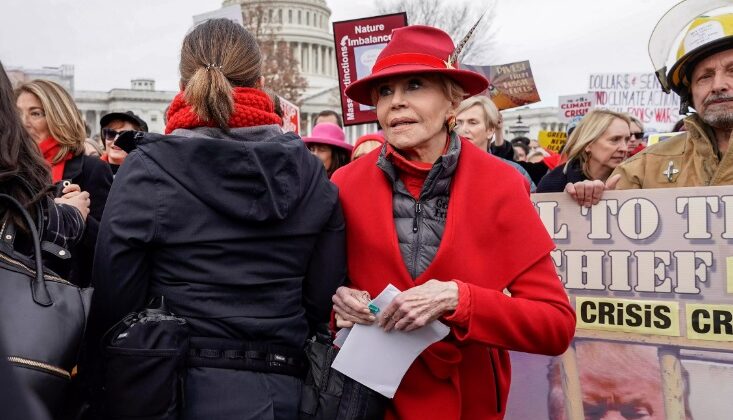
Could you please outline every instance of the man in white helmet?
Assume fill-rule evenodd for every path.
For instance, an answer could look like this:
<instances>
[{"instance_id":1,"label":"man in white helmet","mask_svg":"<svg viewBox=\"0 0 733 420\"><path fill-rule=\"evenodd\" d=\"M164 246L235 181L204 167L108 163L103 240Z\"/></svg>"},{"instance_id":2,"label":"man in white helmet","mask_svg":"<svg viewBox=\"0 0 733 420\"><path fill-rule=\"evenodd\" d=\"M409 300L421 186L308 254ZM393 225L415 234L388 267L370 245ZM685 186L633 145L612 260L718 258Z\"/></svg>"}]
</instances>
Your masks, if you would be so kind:
<instances>
[{"instance_id":1,"label":"man in white helmet","mask_svg":"<svg viewBox=\"0 0 733 420\"><path fill-rule=\"evenodd\" d=\"M686 117L684 121L686 132L652 146L632 157L618 166L605 184L600 181L587 181L567 185L566 190L579 204L589 206L597 203L605 189L627 189L727 185L733 184L733 151L728 151L733 124L733 13L714 16L699 16L691 24L679 46L676 61L665 76L666 67L657 71L663 87L666 91L672 90L680 95L683 113L691 106L696 112Z\"/></svg>"}]
</instances>

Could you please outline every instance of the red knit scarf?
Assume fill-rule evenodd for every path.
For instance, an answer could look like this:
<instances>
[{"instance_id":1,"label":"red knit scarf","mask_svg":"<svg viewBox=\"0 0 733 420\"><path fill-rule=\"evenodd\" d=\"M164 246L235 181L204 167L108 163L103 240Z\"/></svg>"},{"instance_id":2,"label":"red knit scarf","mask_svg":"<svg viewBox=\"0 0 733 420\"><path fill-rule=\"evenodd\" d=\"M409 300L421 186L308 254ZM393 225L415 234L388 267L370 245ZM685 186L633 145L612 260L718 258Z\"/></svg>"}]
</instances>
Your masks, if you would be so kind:
<instances>
[{"instance_id":1,"label":"red knit scarf","mask_svg":"<svg viewBox=\"0 0 733 420\"><path fill-rule=\"evenodd\" d=\"M233 89L234 110L228 122L229 128L247 127L272 124L281 124L281 118L274 111L274 104L267 94L258 89L237 87ZM187 103L184 97L184 92L179 92L173 100L167 114L167 122L165 133L168 134L179 128L214 127L218 126L213 122L200 119L192 110L192 106Z\"/></svg>"},{"instance_id":2,"label":"red knit scarf","mask_svg":"<svg viewBox=\"0 0 733 420\"><path fill-rule=\"evenodd\" d=\"M52 178L54 183L58 182L62 180L66 161L70 160L73 156L72 152L67 153L58 163L52 163L53 160L57 155L62 147L60 145L55 138L49 137L39 143L39 147L47 163L51 166Z\"/></svg>"}]
</instances>

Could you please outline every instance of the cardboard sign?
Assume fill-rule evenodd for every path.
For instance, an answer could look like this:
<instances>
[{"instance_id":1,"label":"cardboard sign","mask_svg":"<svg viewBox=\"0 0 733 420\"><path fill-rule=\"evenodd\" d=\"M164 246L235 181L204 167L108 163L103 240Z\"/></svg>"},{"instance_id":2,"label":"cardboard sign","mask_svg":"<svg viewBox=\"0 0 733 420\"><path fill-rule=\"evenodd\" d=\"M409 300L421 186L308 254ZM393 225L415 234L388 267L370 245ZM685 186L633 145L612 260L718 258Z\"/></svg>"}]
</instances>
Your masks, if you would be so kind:
<instances>
[{"instance_id":1,"label":"cardboard sign","mask_svg":"<svg viewBox=\"0 0 733 420\"><path fill-rule=\"evenodd\" d=\"M499 110L503 110L522 106L540 101L540 97L535 83L533 77L529 61L522 61L513 63L498 65L483 66L469 65L462 65L460 68L477 72L482 74L487 77L490 82L489 89L482 94L488 95L497 106Z\"/></svg>"},{"instance_id":2,"label":"cardboard sign","mask_svg":"<svg viewBox=\"0 0 733 420\"><path fill-rule=\"evenodd\" d=\"M372 107L360 104L346 97L344 90L352 83L371 74L372 68L379 54L391 38L392 29L407 26L407 16L405 12L394 14L337 22L333 22L333 27L343 120L345 126L374 122L378 120Z\"/></svg>"},{"instance_id":3,"label":"cardboard sign","mask_svg":"<svg viewBox=\"0 0 733 420\"><path fill-rule=\"evenodd\" d=\"M560 109L559 116L562 121L567 124L580 120L591 109L596 105L596 99L595 95L586 93L586 94L569 95L559 96L558 100Z\"/></svg>"},{"instance_id":4,"label":"cardboard sign","mask_svg":"<svg viewBox=\"0 0 733 420\"><path fill-rule=\"evenodd\" d=\"M567 140L567 132L556 132L541 130L538 134L538 142L540 146L544 149L549 151L553 151L557 153L561 152Z\"/></svg>"},{"instance_id":5,"label":"cardboard sign","mask_svg":"<svg viewBox=\"0 0 733 420\"><path fill-rule=\"evenodd\" d=\"M293 132L299 135L300 121L300 111L298 107L294 104L288 101L282 97L278 96L280 104L283 114L283 132Z\"/></svg>"},{"instance_id":6,"label":"cardboard sign","mask_svg":"<svg viewBox=\"0 0 733 420\"><path fill-rule=\"evenodd\" d=\"M733 186L607 191L599 203L589 209L579 206L565 193L533 194L532 199L539 216L557 246L550 254L560 280L576 310L577 326L574 343L564 355L557 357L512 353L512 384L505 418L509 420L606 418L605 413L622 409L629 413L649 413L649 419L728 419L733 409L730 393L733 389Z\"/></svg>"},{"instance_id":7,"label":"cardboard sign","mask_svg":"<svg viewBox=\"0 0 733 420\"><path fill-rule=\"evenodd\" d=\"M674 93L667 94L663 92L656 76L652 73L623 73L621 74L591 74L589 81L589 92L595 96L597 106L613 110L627 113L637 118L645 125L644 129L648 132L666 132L672 129L675 123L682 117L679 113L680 105L680 97Z\"/></svg>"}]
</instances>

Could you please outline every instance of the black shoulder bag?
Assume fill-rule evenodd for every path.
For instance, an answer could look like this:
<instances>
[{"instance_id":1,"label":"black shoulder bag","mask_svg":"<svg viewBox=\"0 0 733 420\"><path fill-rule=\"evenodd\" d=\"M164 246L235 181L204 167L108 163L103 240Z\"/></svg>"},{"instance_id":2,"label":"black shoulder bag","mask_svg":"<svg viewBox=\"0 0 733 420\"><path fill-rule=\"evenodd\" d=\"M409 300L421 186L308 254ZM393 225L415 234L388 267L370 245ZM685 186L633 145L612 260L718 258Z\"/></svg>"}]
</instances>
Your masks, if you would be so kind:
<instances>
[{"instance_id":1,"label":"black shoulder bag","mask_svg":"<svg viewBox=\"0 0 733 420\"><path fill-rule=\"evenodd\" d=\"M319 333L306 342L305 353L309 364L306 377L304 381L301 394L300 415L300 420L367 420L384 418L386 408L389 403L389 399L382 395L344 375L331 367L339 350L334 346L329 333Z\"/></svg>"},{"instance_id":2,"label":"black shoulder bag","mask_svg":"<svg viewBox=\"0 0 733 420\"><path fill-rule=\"evenodd\" d=\"M28 257L14 250L15 230L9 220L3 228L0 243L0 328L7 353L7 358L21 382L26 384L48 408L50 412L55 412L62 404L70 384L71 372L76 364L85 329L92 292L92 288L80 288L44 268L40 234L44 221L40 205L36 206L38 227L21 203L7 194L0 194L0 203L6 210L16 213L23 218L33 241L33 257Z\"/></svg>"},{"instance_id":3,"label":"black shoulder bag","mask_svg":"<svg viewBox=\"0 0 733 420\"><path fill-rule=\"evenodd\" d=\"M187 320L168 312L163 296L153 299L145 310L130 313L106 332L102 340L104 359L104 403L105 419L166 420L178 419L181 407L186 358L189 346L189 332Z\"/></svg>"}]
</instances>

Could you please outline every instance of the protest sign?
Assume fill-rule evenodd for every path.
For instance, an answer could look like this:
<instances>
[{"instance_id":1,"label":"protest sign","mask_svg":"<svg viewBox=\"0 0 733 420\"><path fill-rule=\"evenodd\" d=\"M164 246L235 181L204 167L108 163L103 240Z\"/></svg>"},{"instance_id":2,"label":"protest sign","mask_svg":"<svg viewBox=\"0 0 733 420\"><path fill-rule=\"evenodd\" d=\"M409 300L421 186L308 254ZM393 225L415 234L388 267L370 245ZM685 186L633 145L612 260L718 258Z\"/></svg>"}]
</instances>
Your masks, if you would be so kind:
<instances>
[{"instance_id":1,"label":"protest sign","mask_svg":"<svg viewBox=\"0 0 733 420\"><path fill-rule=\"evenodd\" d=\"M668 132L681 117L679 113L680 105L680 97L674 93L667 94L663 92L656 76L652 73L623 73L621 74L590 74L588 91L595 96L597 106L613 110L627 113L639 119L645 126L645 131L658 132Z\"/></svg>"},{"instance_id":2,"label":"protest sign","mask_svg":"<svg viewBox=\"0 0 733 420\"><path fill-rule=\"evenodd\" d=\"M294 104L288 101L282 97L278 96L283 115L283 132L293 132L299 135L300 121L300 111L298 107Z\"/></svg>"},{"instance_id":3,"label":"protest sign","mask_svg":"<svg viewBox=\"0 0 733 420\"><path fill-rule=\"evenodd\" d=\"M506 64L485 66L469 65L462 65L461 68L481 73L491 82L487 91L482 94L488 94L499 110L509 109L541 101L540 97L535 83L529 61L522 61Z\"/></svg>"},{"instance_id":4,"label":"protest sign","mask_svg":"<svg viewBox=\"0 0 733 420\"><path fill-rule=\"evenodd\" d=\"M567 140L567 132L556 132L541 130L538 134L538 142L540 146L544 149L549 151L553 151L557 153L561 152Z\"/></svg>"},{"instance_id":5,"label":"protest sign","mask_svg":"<svg viewBox=\"0 0 733 420\"><path fill-rule=\"evenodd\" d=\"M652 419L726 419L733 408L733 401L728 397L733 390L733 220L733 186L715 187L613 191L605 192L602 200L590 209L580 207L564 193L534 194L532 198L536 209L557 247L551 254L558 276L576 310L577 328L574 343L563 356L555 358L512 352L513 376L506 420L533 418L574 420L595 416L602 418L606 410L646 411ZM528 400L525 395L548 397Z\"/></svg>"},{"instance_id":6,"label":"protest sign","mask_svg":"<svg viewBox=\"0 0 733 420\"><path fill-rule=\"evenodd\" d=\"M586 93L586 94L569 95L559 96L558 100L560 109L559 116L564 123L569 123L580 120L588 111L594 107L596 103L596 99L595 95Z\"/></svg>"},{"instance_id":7,"label":"protest sign","mask_svg":"<svg viewBox=\"0 0 733 420\"><path fill-rule=\"evenodd\" d=\"M337 22L333 22L333 28L343 120L345 126L378 121L376 115L372 107L357 103L346 97L344 91L350 84L369 75L378 55L390 40L392 30L407 25L407 16L405 12L401 13Z\"/></svg>"}]
</instances>

